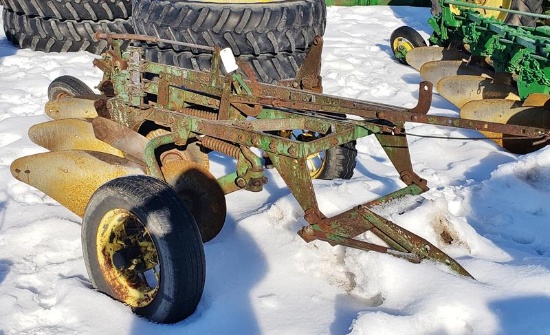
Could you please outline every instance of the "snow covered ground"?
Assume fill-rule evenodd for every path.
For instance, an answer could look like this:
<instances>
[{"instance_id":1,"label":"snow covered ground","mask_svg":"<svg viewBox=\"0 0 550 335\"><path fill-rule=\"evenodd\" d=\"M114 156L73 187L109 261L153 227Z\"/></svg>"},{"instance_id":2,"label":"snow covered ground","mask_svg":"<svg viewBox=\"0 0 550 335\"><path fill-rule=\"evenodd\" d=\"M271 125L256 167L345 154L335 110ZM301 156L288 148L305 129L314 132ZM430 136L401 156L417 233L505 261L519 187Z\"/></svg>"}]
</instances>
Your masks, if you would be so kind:
<instances>
[{"instance_id":1,"label":"snow covered ground","mask_svg":"<svg viewBox=\"0 0 550 335\"><path fill-rule=\"evenodd\" d=\"M132 314L129 308L92 289L84 266L80 242L80 219L44 194L12 178L8 166L17 157L42 151L26 137L29 126L48 120L43 111L48 83L60 75L78 76L91 86L97 85L101 73L90 64L95 56L86 53L48 54L16 49L0 34L0 334L354 334L524 334L550 334L550 147L525 156L510 155L489 141L451 140L417 137L409 137L414 169L429 182L430 191L418 197L405 199L379 209L383 216L427 239L460 262L478 280L466 279L433 262L414 264L390 256L330 246L321 242L305 243L295 233L305 223L301 209L273 170L267 171L270 183L262 193L235 193L227 196L228 216L223 232L206 246L207 277L204 295L195 315L175 325L154 325ZM414 27L427 37L431 31L425 22L429 16L428 8L388 7L330 7L328 13L322 71L326 93L408 107L415 106L420 75L392 59L388 39L394 29L404 24ZM321 209L331 215L402 187L396 173L373 138L365 138L358 142L359 157L355 174L350 181L315 182ZM423 125L409 125L409 133L451 137L480 136L476 132ZM457 110L435 94L431 114L457 116ZM453 237L450 244L443 241L440 236L443 229ZM224 170L224 161L215 161L214 172Z\"/></svg>"}]
</instances>

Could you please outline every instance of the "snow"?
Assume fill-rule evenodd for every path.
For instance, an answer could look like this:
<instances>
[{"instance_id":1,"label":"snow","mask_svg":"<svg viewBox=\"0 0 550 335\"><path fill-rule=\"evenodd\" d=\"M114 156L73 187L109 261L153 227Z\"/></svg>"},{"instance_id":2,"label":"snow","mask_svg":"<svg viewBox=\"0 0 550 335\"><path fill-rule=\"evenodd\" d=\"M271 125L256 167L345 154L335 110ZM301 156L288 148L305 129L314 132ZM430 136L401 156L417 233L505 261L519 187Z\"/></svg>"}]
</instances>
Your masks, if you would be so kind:
<instances>
[{"instance_id":1,"label":"snow","mask_svg":"<svg viewBox=\"0 0 550 335\"><path fill-rule=\"evenodd\" d=\"M414 264L387 255L330 246L322 242L305 243L295 232L306 223L302 211L274 170L266 172L270 182L261 193L238 192L227 196L228 217L220 236L205 245L207 264L206 289L197 310L191 317L175 325L156 325L134 315L129 308L92 289L82 258L79 218L39 191L12 178L8 165L18 157L44 151L29 140L26 132L31 125L48 120L43 111L48 83L60 75L74 75L93 87L99 82L100 72L91 65L94 56L86 53L50 54L14 49L2 34L0 46L0 334L379 334L550 334L550 206L550 147L522 157L505 152L491 141L466 140L481 135L474 131L415 124L407 125L409 134L464 138L457 140L409 136L410 149L415 171L428 181L431 190L421 196L407 198L376 209L385 217L423 237L454 258L477 279L465 278L434 262ZM330 7L324 45L322 74L325 93L407 107L415 106L420 75L392 58L388 39L394 29L406 23L428 37L429 8L395 7ZM358 164L352 180L315 181L320 207L329 216L404 186L376 141L368 136L358 142ZM457 109L436 94L430 114L457 116ZM226 160L214 158L213 172L221 175L227 166ZM443 230L453 239L449 244L440 237Z\"/></svg>"}]
</instances>

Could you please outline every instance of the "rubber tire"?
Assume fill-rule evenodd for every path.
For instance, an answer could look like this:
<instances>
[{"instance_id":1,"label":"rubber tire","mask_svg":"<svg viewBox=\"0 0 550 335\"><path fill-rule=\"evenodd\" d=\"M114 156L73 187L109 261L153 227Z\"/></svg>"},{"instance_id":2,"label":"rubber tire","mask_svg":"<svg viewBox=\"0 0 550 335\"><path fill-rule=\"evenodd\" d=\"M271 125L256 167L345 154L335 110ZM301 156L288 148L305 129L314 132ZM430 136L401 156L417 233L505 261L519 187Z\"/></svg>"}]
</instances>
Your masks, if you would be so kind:
<instances>
[{"instance_id":1,"label":"rubber tire","mask_svg":"<svg viewBox=\"0 0 550 335\"><path fill-rule=\"evenodd\" d=\"M298 71L306 56L306 52L297 52L293 53L281 53L276 55L266 54L258 56L244 55L237 57L237 61L242 61L251 65L259 81L266 83L273 83L282 80L295 78ZM152 46L142 45L145 59L153 62L181 67L198 71L210 71L212 55L207 53L199 54L194 54L187 51L177 52L172 49L162 49L156 46Z\"/></svg>"},{"instance_id":2,"label":"rubber tire","mask_svg":"<svg viewBox=\"0 0 550 335\"><path fill-rule=\"evenodd\" d=\"M73 20L79 21L84 20L100 21L101 20L114 20L118 18L128 19L131 16L132 0L82 0L78 1L70 0L4 0L4 8L18 14L35 17L41 17L46 19Z\"/></svg>"},{"instance_id":3,"label":"rubber tire","mask_svg":"<svg viewBox=\"0 0 550 335\"><path fill-rule=\"evenodd\" d=\"M356 148L356 141L352 141L339 146L328 149L325 153L325 165L322 172L317 179L323 179L327 180L338 179L350 179L353 175L356 164L357 151Z\"/></svg>"},{"instance_id":4,"label":"rubber tire","mask_svg":"<svg viewBox=\"0 0 550 335\"><path fill-rule=\"evenodd\" d=\"M40 17L32 17L14 13L4 8L3 16L4 29L7 39L15 45L21 48L28 48L34 51L53 52L68 52L87 51L96 54L100 54L108 49L108 42L105 40L94 40L93 34L99 31L117 33L133 33L133 28L129 20L123 19L117 19L113 21L101 20L103 21L81 21L50 19L44 19ZM125 48L129 42L125 42L121 47Z\"/></svg>"},{"instance_id":5,"label":"rubber tire","mask_svg":"<svg viewBox=\"0 0 550 335\"><path fill-rule=\"evenodd\" d=\"M160 277L159 290L150 304L144 307L134 308L134 312L154 322L163 323L174 323L182 320L193 313L201 298L205 281L205 257L200 234L193 217L172 188L162 181L152 177L136 175L114 179L101 186L90 199L83 219L82 234L83 255L87 271L94 287L106 294L116 298L111 287L105 280L99 266L97 255L96 236L102 217L109 211L116 208L129 210L145 224L157 249L160 265Z\"/></svg>"},{"instance_id":6,"label":"rubber tire","mask_svg":"<svg viewBox=\"0 0 550 335\"><path fill-rule=\"evenodd\" d=\"M88 96L96 94L91 88L79 79L69 75L65 75L57 78L52 81L48 87L48 98L50 101L56 99L61 96Z\"/></svg>"},{"instance_id":7,"label":"rubber tire","mask_svg":"<svg viewBox=\"0 0 550 335\"><path fill-rule=\"evenodd\" d=\"M544 11L542 7L543 1L541 0L512 0L511 9L535 14L540 14ZM534 17L520 15L514 14L509 14L504 21L506 23L512 25L520 26L535 27L538 19Z\"/></svg>"},{"instance_id":8,"label":"rubber tire","mask_svg":"<svg viewBox=\"0 0 550 335\"><path fill-rule=\"evenodd\" d=\"M274 54L308 49L316 35L323 35L326 23L326 7L323 0L300 0L275 2L271 1L252 3L219 3L196 1L175 1L137 0L134 5L132 14L136 33L160 37L160 38L214 47L230 47L235 55L251 55ZM197 54L205 51L194 51L186 47L174 45L158 44L162 48L172 48L177 51L192 51Z\"/></svg>"},{"instance_id":9,"label":"rubber tire","mask_svg":"<svg viewBox=\"0 0 550 335\"><path fill-rule=\"evenodd\" d=\"M407 64L406 59L402 59L398 57L394 48L394 43L396 39L401 38L406 39L413 47L413 48L417 47L428 46L427 45L423 37L414 29L408 26L401 26L393 31L390 37L390 46L393 53L397 60L403 64Z\"/></svg>"}]
</instances>

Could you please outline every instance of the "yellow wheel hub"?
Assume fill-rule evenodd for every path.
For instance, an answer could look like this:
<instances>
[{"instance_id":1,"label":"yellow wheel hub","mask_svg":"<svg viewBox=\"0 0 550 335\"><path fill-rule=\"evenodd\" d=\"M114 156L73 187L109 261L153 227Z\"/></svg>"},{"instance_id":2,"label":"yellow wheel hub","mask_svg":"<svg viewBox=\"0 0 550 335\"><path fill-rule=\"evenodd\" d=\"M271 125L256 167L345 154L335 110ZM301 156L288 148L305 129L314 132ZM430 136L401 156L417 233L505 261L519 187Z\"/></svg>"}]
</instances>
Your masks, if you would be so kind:
<instances>
[{"instance_id":1,"label":"yellow wheel hub","mask_svg":"<svg viewBox=\"0 0 550 335\"><path fill-rule=\"evenodd\" d=\"M148 305L154 298L157 292L160 281L158 254L155 245L143 223L132 213L124 209L113 209L105 214L101 220L96 237L97 253L98 260L104 277L118 299L132 307L142 307Z\"/></svg>"},{"instance_id":2,"label":"yellow wheel hub","mask_svg":"<svg viewBox=\"0 0 550 335\"><path fill-rule=\"evenodd\" d=\"M408 52L414 48L414 45L407 39L403 37L399 37L394 40L392 47L394 52L394 54L401 53L405 55Z\"/></svg>"},{"instance_id":3,"label":"yellow wheel hub","mask_svg":"<svg viewBox=\"0 0 550 335\"><path fill-rule=\"evenodd\" d=\"M325 161L326 153L323 151L316 153L312 154L307 157L306 164L309 170L311 179L318 178L322 173L325 167ZM280 137L293 138L306 142L314 140L320 137L318 134L314 134L310 132L303 132L297 136L290 131L286 130L280 131Z\"/></svg>"}]
</instances>

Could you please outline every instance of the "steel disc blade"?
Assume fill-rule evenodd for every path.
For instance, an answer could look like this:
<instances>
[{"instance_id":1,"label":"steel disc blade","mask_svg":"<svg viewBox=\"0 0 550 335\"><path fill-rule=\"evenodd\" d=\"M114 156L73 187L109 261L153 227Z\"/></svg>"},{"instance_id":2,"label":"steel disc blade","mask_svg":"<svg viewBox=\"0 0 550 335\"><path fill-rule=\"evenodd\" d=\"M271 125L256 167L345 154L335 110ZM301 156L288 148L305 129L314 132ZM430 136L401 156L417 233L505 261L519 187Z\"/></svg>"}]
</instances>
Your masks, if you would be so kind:
<instances>
[{"instance_id":1,"label":"steel disc blade","mask_svg":"<svg viewBox=\"0 0 550 335\"><path fill-rule=\"evenodd\" d=\"M442 60L440 61L434 61L425 63L420 69L420 73L423 79L431 82L437 84L442 78L450 76L461 75L470 75L479 76L484 75L490 77L495 73L485 68L476 65L472 65L460 60Z\"/></svg>"},{"instance_id":2,"label":"steel disc blade","mask_svg":"<svg viewBox=\"0 0 550 335\"><path fill-rule=\"evenodd\" d=\"M98 116L97 112L94 105L95 100L77 98L73 97L66 97L58 99L52 100L47 102L45 106L45 113L53 119L78 118L93 118Z\"/></svg>"},{"instance_id":3,"label":"steel disc blade","mask_svg":"<svg viewBox=\"0 0 550 335\"><path fill-rule=\"evenodd\" d=\"M468 58L466 54L458 50L449 50L443 47L427 46L425 47L416 47L409 51L406 56L406 62L412 67L419 71L422 65L428 62L442 60L461 60L464 58Z\"/></svg>"},{"instance_id":4,"label":"steel disc blade","mask_svg":"<svg viewBox=\"0 0 550 335\"><path fill-rule=\"evenodd\" d=\"M84 150L97 151L106 153L121 157L124 156L123 152L100 140L95 137L92 124L89 120L79 119L61 119L34 125L28 130L29 138L35 143L51 151L72 150Z\"/></svg>"},{"instance_id":5,"label":"steel disc blade","mask_svg":"<svg viewBox=\"0 0 550 335\"><path fill-rule=\"evenodd\" d=\"M142 167L123 158L103 153L97 152L74 150L42 153L24 157L15 160L11 165L10 169L13 177L38 189L54 199L62 205L81 217L83 216L87 203L97 188L106 182L119 177L145 173Z\"/></svg>"},{"instance_id":6,"label":"steel disc blade","mask_svg":"<svg viewBox=\"0 0 550 335\"><path fill-rule=\"evenodd\" d=\"M461 118L500 123L505 124L512 124L548 128L550 127L550 110L540 107L532 107L522 106L521 102L502 99L488 99L484 100L472 101L464 105L460 111ZM535 151L547 144L544 143L533 145L538 140L529 139L515 138L504 134L484 131L481 132L486 136L492 139L500 146L513 153L522 154Z\"/></svg>"},{"instance_id":7,"label":"steel disc blade","mask_svg":"<svg viewBox=\"0 0 550 335\"><path fill-rule=\"evenodd\" d=\"M515 88L509 85L496 83L490 78L480 76L464 75L460 75L458 76L451 76L442 78L437 84L437 90L439 94L459 108L468 102L475 100L488 99L499 99L518 100L520 99Z\"/></svg>"}]
</instances>

